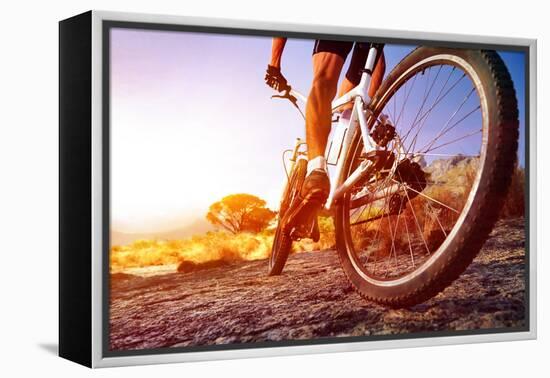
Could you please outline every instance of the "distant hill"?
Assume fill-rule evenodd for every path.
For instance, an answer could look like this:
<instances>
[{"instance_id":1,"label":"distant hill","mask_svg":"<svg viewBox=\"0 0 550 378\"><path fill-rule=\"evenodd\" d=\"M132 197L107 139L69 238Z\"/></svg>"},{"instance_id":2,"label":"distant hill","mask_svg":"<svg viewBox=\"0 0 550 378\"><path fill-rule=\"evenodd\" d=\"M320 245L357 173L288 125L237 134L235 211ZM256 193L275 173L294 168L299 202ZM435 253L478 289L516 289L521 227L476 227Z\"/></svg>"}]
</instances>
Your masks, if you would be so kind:
<instances>
[{"instance_id":1,"label":"distant hill","mask_svg":"<svg viewBox=\"0 0 550 378\"><path fill-rule=\"evenodd\" d=\"M131 243L136 240L144 239L173 240L184 239L194 235L201 234L214 230L214 227L205 219L197 219L191 223L181 227L170 230L155 232L132 233L128 233L115 230L111 230L111 246L120 245L125 245Z\"/></svg>"},{"instance_id":2,"label":"distant hill","mask_svg":"<svg viewBox=\"0 0 550 378\"><path fill-rule=\"evenodd\" d=\"M452 176L456 176L466 172L469 169L475 171L479 162L479 158L475 157L468 157L460 154L453 157L444 159L438 159L423 167L424 172L429 173L431 181L442 182L446 182L453 178Z\"/></svg>"}]
</instances>

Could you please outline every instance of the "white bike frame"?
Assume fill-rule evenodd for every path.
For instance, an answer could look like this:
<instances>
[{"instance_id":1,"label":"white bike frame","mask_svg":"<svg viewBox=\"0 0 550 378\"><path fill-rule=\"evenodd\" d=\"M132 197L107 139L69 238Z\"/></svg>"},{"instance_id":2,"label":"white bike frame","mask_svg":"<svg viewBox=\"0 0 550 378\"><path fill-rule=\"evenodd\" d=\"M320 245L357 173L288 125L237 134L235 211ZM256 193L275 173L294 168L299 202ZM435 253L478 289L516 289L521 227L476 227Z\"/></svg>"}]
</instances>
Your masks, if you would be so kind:
<instances>
[{"instance_id":1,"label":"white bike frame","mask_svg":"<svg viewBox=\"0 0 550 378\"><path fill-rule=\"evenodd\" d=\"M368 173L371 162L367 160L363 161L346 179L343 171L344 157L348 154L353 138L356 133L358 126L360 131L366 153L379 149L377 145L370 136L367 121L371 115L367 108L371 101L368 92L375 63L379 50L374 46L370 46L364 69L359 84L351 90L342 96L334 100L331 105L333 113L342 105L352 102L354 103L344 136L341 141L329 140L327 144L328 148L324 155L328 158L329 150L335 148L339 151L334 177L331 181L331 186L330 193L325 206L328 209L350 189L353 185L364 177ZM292 159L292 163L298 159L306 159L305 154L297 152L300 146L307 144L298 138ZM292 89L289 93L303 102L307 102L307 97Z\"/></svg>"}]
</instances>

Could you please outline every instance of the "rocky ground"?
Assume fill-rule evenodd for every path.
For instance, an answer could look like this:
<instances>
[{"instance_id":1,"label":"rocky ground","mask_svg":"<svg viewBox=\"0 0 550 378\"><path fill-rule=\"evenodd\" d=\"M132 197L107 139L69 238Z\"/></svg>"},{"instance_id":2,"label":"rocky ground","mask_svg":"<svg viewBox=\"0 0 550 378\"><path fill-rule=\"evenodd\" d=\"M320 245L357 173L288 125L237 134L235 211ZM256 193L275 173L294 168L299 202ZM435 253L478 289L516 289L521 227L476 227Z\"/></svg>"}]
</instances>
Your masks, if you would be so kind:
<instances>
[{"instance_id":1,"label":"rocky ground","mask_svg":"<svg viewBox=\"0 0 550 378\"><path fill-rule=\"evenodd\" d=\"M119 350L235 343L342 336L371 335L486 328L519 327L524 325L525 304L524 267L525 260L523 218L500 222L478 256L464 274L443 292L425 303L406 309L392 310L364 300L351 287L342 273L335 250L295 254L290 257L282 276L272 277L266 276L267 260L243 262L206 270L188 273L175 273L146 277L119 275L112 278L110 317L111 336L110 350Z\"/></svg>"}]
</instances>

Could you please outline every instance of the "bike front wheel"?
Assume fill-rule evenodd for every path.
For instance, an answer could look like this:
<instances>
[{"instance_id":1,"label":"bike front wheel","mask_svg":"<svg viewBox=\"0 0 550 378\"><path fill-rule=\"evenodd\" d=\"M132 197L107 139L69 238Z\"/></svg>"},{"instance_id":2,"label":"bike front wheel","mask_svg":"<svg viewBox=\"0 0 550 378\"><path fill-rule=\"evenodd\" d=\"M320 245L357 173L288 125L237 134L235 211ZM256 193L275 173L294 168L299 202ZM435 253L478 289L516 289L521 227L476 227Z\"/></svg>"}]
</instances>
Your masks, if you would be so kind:
<instances>
[{"instance_id":1,"label":"bike front wheel","mask_svg":"<svg viewBox=\"0 0 550 378\"><path fill-rule=\"evenodd\" d=\"M518 110L514 87L508 70L496 52L475 50L421 47L412 52L399 63L382 84L372 101L369 128L388 119L395 129L395 136L385 147L392 158L384 168L346 194L337 204L335 215L337 246L341 264L350 282L363 297L393 307L411 306L431 298L453 282L467 267L482 247L497 219L516 163L518 132ZM344 163L344 172L349 176L366 157L361 137L358 132Z\"/></svg>"},{"instance_id":2,"label":"bike front wheel","mask_svg":"<svg viewBox=\"0 0 550 378\"><path fill-rule=\"evenodd\" d=\"M288 210L296 200L306 175L307 163L306 159L298 159L294 165L286 184L281 201L278 216L278 221L272 246L271 254L269 260L268 273L270 276L275 275L280 275L285 265L292 247L292 240L290 234L284 231L282 225L281 221Z\"/></svg>"}]
</instances>

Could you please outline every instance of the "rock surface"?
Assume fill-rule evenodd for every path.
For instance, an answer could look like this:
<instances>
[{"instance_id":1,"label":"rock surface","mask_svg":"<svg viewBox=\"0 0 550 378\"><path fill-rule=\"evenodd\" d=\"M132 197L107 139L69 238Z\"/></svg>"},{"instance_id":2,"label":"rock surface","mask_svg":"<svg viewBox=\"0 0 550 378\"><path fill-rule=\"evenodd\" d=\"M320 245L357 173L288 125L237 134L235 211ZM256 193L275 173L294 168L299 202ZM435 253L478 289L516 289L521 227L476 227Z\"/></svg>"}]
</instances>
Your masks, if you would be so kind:
<instances>
[{"instance_id":1,"label":"rock surface","mask_svg":"<svg viewBox=\"0 0 550 378\"><path fill-rule=\"evenodd\" d=\"M111 280L110 325L111 329L110 350L119 350L236 343L343 336L357 336L491 328L520 327L525 326L525 240L523 219L500 221L478 256L464 274L448 288L431 300L408 309L392 310L363 299L351 288L342 271L335 250L292 254L282 275L277 277L267 277L267 260L236 263L207 270L146 277L119 275Z\"/></svg>"}]
</instances>

